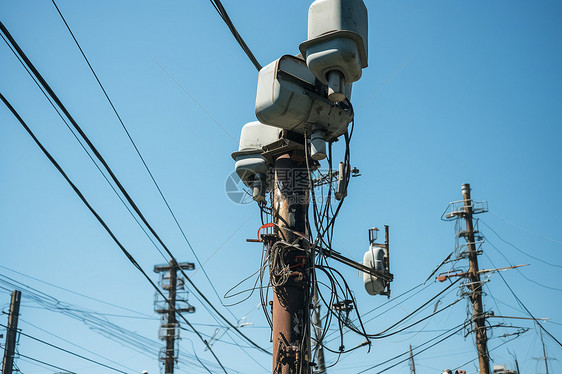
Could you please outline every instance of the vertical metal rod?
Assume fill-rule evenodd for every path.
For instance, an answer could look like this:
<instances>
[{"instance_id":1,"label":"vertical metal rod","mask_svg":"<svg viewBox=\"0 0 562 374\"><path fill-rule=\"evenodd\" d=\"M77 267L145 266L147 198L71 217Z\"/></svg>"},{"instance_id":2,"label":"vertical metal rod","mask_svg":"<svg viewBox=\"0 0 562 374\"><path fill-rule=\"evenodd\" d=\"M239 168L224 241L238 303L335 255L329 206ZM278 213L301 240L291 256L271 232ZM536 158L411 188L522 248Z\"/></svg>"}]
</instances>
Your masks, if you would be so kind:
<instances>
[{"instance_id":1,"label":"vertical metal rod","mask_svg":"<svg viewBox=\"0 0 562 374\"><path fill-rule=\"evenodd\" d=\"M20 303L21 299L21 291L14 290L11 295L11 301L9 314L8 321L8 326L6 336L6 340L3 360L2 371L3 374L12 374L15 349L17 338L17 329Z\"/></svg>"},{"instance_id":2,"label":"vertical metal rod","mask_svg":"<svg viewBox=\"0 0 562 374\"><path fill-rule=\"evenodd\" d=\"M469 184L462 184L462 190L464 205L464 215L466 222L466 238L468 246L468 251L469 265L468 276L470 283L471 294L470 299L473 306L473 312L472 316L476 338L476 343L479 361L480 374L489 374L489 358L487 346L487 342L486 319L483 313L482 292L482 286L480 279L478 264L478 256L475 241L473 222L473 204L471 198L471 190Z\"/></svg>"},{"instance_id":3,"label":"vertical metal rod","mask_svg":"<svg viewBox=\"0 0 562 374\"><path fill-rule=\"evenodd\" d=\"M173 374L174 370L175 356L175 351L176 329L177 323L175 307L176 303L177 275L178 266L175 260L169 260L170 269L169 272L170 280L168 292L169 296L169 302L167 314L166 351L164 366L164 374Z\"/></svg>"},{"instance_id":4,"label":"vertical metal rod","mask_svg":"<svg viewBox=\"0 0 562 374\"><path fill-rule=\"evenodd\" d=\"M313 286L313 292L314 316L314 330L316 338L316 351L317 367L315 371L316 374L322 374L326 373L325 361L324 356L322 338L322 323L320 315L320 305L318 299L317 288Z\"/></svg>"},{"instance_id":5,"label":"vertical metal rod","mask_svg":"<svg viewBox=\"0 0 562 374\"><path fill-rule=\"evenodd\" d=\"M286 280L273 287L273 354L272 373L277 374L310 374L310 307L311 303L309 273L310 260L304 251L288 247L276 246L271 249L270 258L276 256L284 262L284 269L270 267L270 276L274 282L279 279L276 275L281 273ZM273 200L273 218L277 228L277 235L287 243L294 243L299 237L295 232L306 234L306 222L308 211L308 184L299 186L297 182L303 178L307 182L308 176L306 169L302 167L303 155L295 155L296 151L291 154L280 155L275 161L275 178Z\"/></svg>"}]
</instances>

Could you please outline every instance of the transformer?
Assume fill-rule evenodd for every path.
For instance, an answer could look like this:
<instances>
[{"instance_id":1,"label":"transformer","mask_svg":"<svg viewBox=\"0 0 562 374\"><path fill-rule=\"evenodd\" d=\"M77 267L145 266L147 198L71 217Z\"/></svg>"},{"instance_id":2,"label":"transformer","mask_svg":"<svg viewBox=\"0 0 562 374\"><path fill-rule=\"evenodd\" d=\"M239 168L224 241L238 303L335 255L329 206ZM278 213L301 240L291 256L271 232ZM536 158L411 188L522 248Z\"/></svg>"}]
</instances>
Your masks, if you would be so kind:
<instances>
[{"instance_id":1,"label":"transformer","mask_svg":"<svg viewBox=\"0 0 562 374\"><path fill-rule=\"evenodd\" d=\"M376 243L378 232L378 228L373 228L369 229L369 240L370 244L369 249L364 255L363 260L363 265L371 270L371 273L363 272L363 280L365 288L368 294L373 295L386 295L390 298L390 283L393 279L393 276L390 272L388 226L385 225L385 243L383 244Z\"/></svg>"},{"instance_id":2,"label":"transformer","mask_svg":"<svg viewBox=\"0 0 562 374\"><path fill-rule=\"evenodd\" d=\"M275 142L279 137L280 129L275 127L266 125L256 121L250 122L243 126L240 137L239 150L232 153L232 157L235 161L235 171L245 185L252 189L252 196L255 201L264 201L266 193L273 189L269 175L269 168L266 160L262 155L262 147L268 144Z\"/></svg>"},{"instance_id":3,"label":"transformer","mask_svg":"<svg viewBox=\"0 0 562 374\"><path fill-rule=\"evenodd\" d=\"M313 159L319 160L326 157L325 142L335 140L344 133L352 119L351 108L343 103L335 104L322 95L321 84L308 68L303 60L293 56L286 55L262 68L259 73L255 109L257 118L265 124L301 134L309 133L311 141L311 155ZM351 86L346 86L345 90L350 96Z\"/></svg>"},{"instance_id":4,"label":"transformer","mask_svg":"<svg viewBox=\"0 0 562 374\"><path fill-rule=\"evenodd\" d=\"M376 271L385 272L385 257L387 257L387 249L383 246L372 243L369 249L365 254L363 258L363 265L364 265ZM368 294L373 295L379 295L383 293L386 287L387 282L380 278L367 273L363 273L363 279L365 288Z\"/></svg>"},{"instance_id":5,"label":"transformer","mask_svg":"<svg viewBox=\"0 0 562 374\"><path fill-rule=\"evenodd\" d=\"M310 70L318 80L327 86L327 96L331 101L339 102L349 98L345 91L345 86L359 80L362 74L362 69L368 66L368 21L367 10L362 0L316 0L310 6L308 16L308 40L300 44L299 48Z\"/></svg>"}]
</instances>

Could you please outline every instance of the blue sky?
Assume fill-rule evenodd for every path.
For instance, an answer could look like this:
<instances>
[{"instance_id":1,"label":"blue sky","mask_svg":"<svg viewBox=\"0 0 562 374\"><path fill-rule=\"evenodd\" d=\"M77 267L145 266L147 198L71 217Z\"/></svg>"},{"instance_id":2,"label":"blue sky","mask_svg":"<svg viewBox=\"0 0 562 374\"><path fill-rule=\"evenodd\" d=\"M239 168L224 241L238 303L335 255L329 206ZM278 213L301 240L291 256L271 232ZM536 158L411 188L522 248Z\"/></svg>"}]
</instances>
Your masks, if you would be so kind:
<instances>
[{"instance_id":1,"label":"blue sky","mask_svg":"<svg viewBox=\"0 0 562 374\"><path fill-rule=\"evenodd\" d=\"M544 325L560 341L562 329L560 274L562 243L559 226L561 171L562 99L562 5L555 1L426 1L366 1L369 13L369 66L353 88L352 101L356 109L356 129L351 145L351 161L363 175L353 179L335 231L336 249L359 261L368 247L367 228L390 224L395 297L421 283L454 248L454 224L439 220L447 202L461 199L461 183L472 183L473 199L489 201L490 213L481 216L480 230L489 240L480 259L482 269L527 263L531 266L501 274L534 316L553 318ZM261 245L244 242L254 236L260 224L258 207L231 203L224 191L225 181L235 166L229 154L236 149L241 126L255 119L254 106L257 73L208 1L101 1L77 2L59 0L60 7L150 167L220 296L259 267ZM158 316L152 312L153 292L7 110L0 107L0 206L1 274L86 311L102 313L108 321L152 340L154 352L163 344L157 340ZM1 20L108 161L129 192L180 261L195 260L50 1L0 2ZM141 264L156 279L151 267L164 261L109 188L66 127L4 43L0 47L0 89ZM109 364L95 353L126 366L125 372L159 371L155 356L128 348L116 337L107 338L79 321L34 301L23 288L21 331ZM295 54L306 35L308 1L245 1L224 1L231 18L262 66L286 54ZM419 345L465 320L467 307L465 300L407 332L374 342L369 354L364 348L344 356L329 372L353 374ZM539 334L530 321L506 321L532 330L504 345L509 328L496 328L490 341L494 363L512 365L515 352L523 372L542 372L536 357L542 356ZM458 335L416 357L417 370L423 373L455 367L476 357L472 338ZM261 373L269 371L271 358L253 349L239 350L226 336L213 347L230 372ZM19 353L82 373L100 373L101 368L21 336ZM378 311L394 308L367 324L368 331L379 332L442 290L446 284L431 284L410 300L392 300ZM248 301L221 311L233 321L249 313L246 333L266 348L270 347L267 324L255 293ZM485 305L497 315L525 316L498 274L493 274L486 288ZM348 280L364 314L388 301L367 295L355 271L336 264ZM213 359L194 334L182 330L180 358ZM188 317L205 334L212 335L218 324L195 297L189 296L198 311ZM200 270L192 278L217 307L221 303ZM51 373L56 372L21 359L17 362L23 373ZM129 310L94 301L18 274L13 270ZM549 357L561 357L561 348L552 339L544 337ZM0 303L6 312L11 288L2 282ZM346 334L346 348L362 343L361 337ZM441 306L457 300L457 288L443 298ZM178 372L205 372L183 363ZM405 362L387 372L396 373L408 370ZM551 371L561 371L560 361L550 361ZM472 362L463 368L470 373L477 372ZM338 349L337 339L328 346ZM337 357L328 353L329 364ZM418 316L432 312L433 305Z\"/></svg>"}]
</instances>

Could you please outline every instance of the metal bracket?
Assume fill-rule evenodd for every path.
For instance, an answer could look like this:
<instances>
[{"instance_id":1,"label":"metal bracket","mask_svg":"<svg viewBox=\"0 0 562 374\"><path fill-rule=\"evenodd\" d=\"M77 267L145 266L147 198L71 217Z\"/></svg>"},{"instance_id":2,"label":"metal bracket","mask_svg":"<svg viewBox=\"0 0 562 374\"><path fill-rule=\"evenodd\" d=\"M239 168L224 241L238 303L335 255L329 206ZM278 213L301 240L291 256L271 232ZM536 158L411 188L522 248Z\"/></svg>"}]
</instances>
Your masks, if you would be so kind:
<instances>
[{"instance_id":1,"label":"metal bracket","mask_svg":"<svg viewBox=\"0 0 562 374\"><path fill-rule=\"evenodd\" d=\"M283 138L271 143L266 145L262 147L263 150L262 155L268 163L273 164L275 157L287 153L294 150L300 149L304 149L304 145L298 142L289 139Z\"/></svg>"}]
</instances>

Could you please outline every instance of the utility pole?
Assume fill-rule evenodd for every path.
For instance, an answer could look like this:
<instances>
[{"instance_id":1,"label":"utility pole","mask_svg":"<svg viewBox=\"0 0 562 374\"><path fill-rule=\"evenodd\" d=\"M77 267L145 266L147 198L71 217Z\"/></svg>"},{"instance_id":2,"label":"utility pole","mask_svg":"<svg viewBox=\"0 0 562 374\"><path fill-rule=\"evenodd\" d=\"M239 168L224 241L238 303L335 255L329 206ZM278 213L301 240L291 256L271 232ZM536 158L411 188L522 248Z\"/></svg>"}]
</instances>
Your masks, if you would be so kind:
<instances>
[{"instance_id":1,"label":"utility pole","mask_svg":"<svg viewBox=\"0 0 562 374\"><path fill-rule=\"evenodd\" d=\"M271 206L273 234L263 234L261 239L267 247L269 263L270 283L272 287L272 325L273 359L272 366L274 374L310 374L312 365L311 344L311 310L313 306L311 291L312 275L317 243L310 243L308 212L310 184L310 171L320 165L320 161L331 155L331 147L326 147L342 136L346 138L345 173L340 171L342 185L333 195L342 201L345 196L349 172L349 125L353 120L353 110L350 100L352 84L360 79L362 70L367 67L368 35L368 13L363 0L317 0L310 4L308 22L308 39L299 45L300 54L296 57L286 54L260 69L256 95L255 114L258 120L243 125L238 151L232 153L236 172L244 184L252 190L252 197L263 209L267 204L266 194L271 191ZM336 255L340 260L377 276L383 272ZM320 237L333 227L317 228ZM335 256L329 247L321 256ZM268 173L273 168L273 179ZM333 219L326 225L333 225ZM331 214L326 208L326 216Z\"/></svg>"},{"instance_id":2,"label":"utility pole","mask_svg":"<svg viewBox=\"0 0 562 374\"><path fill-rule=\"evenodd\" d=\"M160 330L159 337L166 342L165 350L160 352L160 359L164 365L164 374L174 374L174 366L178 358L178 354L176 351L175 341L179 339L179 324L176 317L176 313L188 312L193 313L195 309L191 306L187 308L175 307L178 300L178 289L183 289L184 283L183 278L178 278L177 273L180 269L189 270L194 270L194 263L178 263L172 259L168 265L158 265L154 267L154 271L161 274L160 284L163 290L168 291L168 302L163 305L156 305L155 311L163 315ZM181 301L187 301L182 299Z\"/></svg>"},{"instance_id":3,"label":"utility pole","mask_svg":"<svg viewBox=\"0 0 562 374\"><path fill-rule=\"evenodd\" d=\"M482 293L482 287L478 265L478 255L476 247L473 220L473 205L471 197L471 193L470 184L462 184L462 192L464 204L464 216L466 223L466 230L463 234L466 239L468 247L469 270L468 271L469 286L471 291L470 300L473 306L472 318L476 337L476 343L479 361L480 374L489 374L490 370L487 343L486 318L483 312Z\"/></svg>"},{"instance_id":4,"label":"utility pole","mask_svg":"<svg viewBox=\"0 0 562 374\"><path fill-rule=\"evenodd\" d=\"M540 336L542 345L543 355L543 357L539 358L540 359L538 360L543 359L545 364L546 374L549 374L548 361L547 354L546 356L546 351L544 343L543 334L542 330L539 325Z\"/></svg>"},{"instance_id":5,"label":"utility pole","mask_svg":"<svg viewBox=\"0 0 562 374\"><path fill-rule=\"evenodd\" d=\"M412 350L412 346L410 345L409 344L410 360L410 364L411 374L416 374L414 359L414 358Z\"/></svg>"},{"instance_id":6,"label":"utility pole","mask_svg":"<svg viewBox=\"0 0 562 374\"><path fill-rule=\"evenodd\" d=\"M21 291L14 290L11 295L11 301L9 314L8 321L8 326L6 336L6 340L3 360L2 371L3 374L12 374L14 357L15 350L17 338L17 329L20 303L21 299Z\"/></svg>"},{"instance_id":7,"label":"utility pole","mask_svg":"<svg viewBox=\"0 0 562 374\"><path fill-rule=\"evenodd\" d=\"M303 167L304 158L303 152L298 149L292 152L280 155L274 162L273 217L277 230L277 236L281 239L270 246L270 275L273 286L272 320L273 324L272 338L273 342L273 374L310 374L310 310L311 304L309 268L314 258L307 257L305 252L292 246L299 238L299 234L305 236L307 232L306 226L308 211L308 185L299 187L295 182L300 173L305 173L305 178L309 178L307 169ZM301 240L302 244L307 241Z\"/></svg>"}]
</instances>

